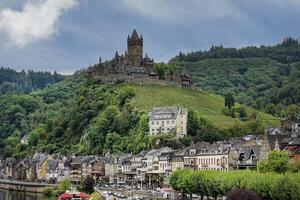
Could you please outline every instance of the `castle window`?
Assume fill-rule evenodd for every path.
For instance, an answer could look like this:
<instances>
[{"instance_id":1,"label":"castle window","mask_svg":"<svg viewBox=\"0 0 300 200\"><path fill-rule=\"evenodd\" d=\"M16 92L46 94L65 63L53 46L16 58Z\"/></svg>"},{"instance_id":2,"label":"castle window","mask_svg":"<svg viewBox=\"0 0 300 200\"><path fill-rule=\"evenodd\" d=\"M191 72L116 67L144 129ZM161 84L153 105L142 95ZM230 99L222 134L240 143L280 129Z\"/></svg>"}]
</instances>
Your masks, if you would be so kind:
<instances>
[{"instance_id":1,"label":"castle window","mask_svg":"<svg viewBox=\"0 0 300 200\"><path fill-rule=\"evenodd\" d=\"M156 124L159 125L159 121L156 121Z\"/></svg>"},{"instance_id":2,"label":"castle window","mask_svg":"<svg viewBox=\"0 0 300 200\"><path fill-rule=\"evenodd\" d=\"M151 124L154 125L154 121L151 121Z\"/></svg>"}]
</instances>

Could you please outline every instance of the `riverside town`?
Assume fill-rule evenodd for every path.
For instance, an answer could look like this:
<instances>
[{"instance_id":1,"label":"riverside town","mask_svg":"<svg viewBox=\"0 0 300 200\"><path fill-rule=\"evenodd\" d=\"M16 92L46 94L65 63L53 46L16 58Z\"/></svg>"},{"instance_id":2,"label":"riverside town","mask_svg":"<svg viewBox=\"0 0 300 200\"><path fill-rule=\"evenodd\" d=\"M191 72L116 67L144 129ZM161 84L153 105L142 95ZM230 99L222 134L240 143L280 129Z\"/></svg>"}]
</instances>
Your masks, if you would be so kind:
<instances>
[{"instance_id":1,"label":"riverside town","mask_svg":"<svg viewBox=\"0 0 300 200\"><path fill-rule=\"evenodd\" d=\"M293 0L282 1L254 0L248 2L211 0L192 1L184 0L129 0L107 1L53 0L28 0L24 1L0 1L0 200L300 200L300 26L296 26L300 18L300 2Z\"/></svg>"}]
</instances>

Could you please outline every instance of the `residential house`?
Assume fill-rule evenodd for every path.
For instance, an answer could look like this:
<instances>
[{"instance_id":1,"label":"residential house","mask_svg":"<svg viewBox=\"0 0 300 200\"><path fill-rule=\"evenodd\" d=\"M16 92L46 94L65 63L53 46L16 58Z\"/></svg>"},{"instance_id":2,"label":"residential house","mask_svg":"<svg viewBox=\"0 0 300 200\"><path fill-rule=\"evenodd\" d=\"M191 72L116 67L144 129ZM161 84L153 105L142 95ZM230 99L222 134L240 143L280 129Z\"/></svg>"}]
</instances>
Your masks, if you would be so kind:
<instances>
[{"instance_id":1,"label":"residential house","mask_svg":"<svg viewBox=\"0 0 300 200\"><path fill-rule=\"evenodd\" d=\"M229 154L231 146L232 145L221 142L212 144L210 144L206 142L200 142L196 144L192 143L189 148L187 148L185 153L183 157L184 159L184 168L187 168L195 170L226 170L226 172L229 168Z\"/></svg>"},{"instance_id":2,"label":"residential house","mask_svg":"<svg viewBox=\"0 0 300 200\"><path fill-rule=\"evenodd\" d=\"M145 166L145 161L144 156L146 155L147 151L141 151L140 153L131 157L131 171L136 175L136 179L139 180L144 180L145 178L146 169Z\"/></svg>"},{"instance_id":3,"label":"residential house","mask_svg":"<svg viewBox=\"0 0 300 200\"><path fill-rule=\"evenodd\" d=\"M36 168L35 166L37 176L36 177L37 181L42 182L46 180L46 169L48 157L49 156L43 153L36 153L33 158L34 160L34 164L35 162Z\"/></svg>"},{"instance_id":4,"label":"residential house","mask_svg":"<svg viewBox=\"0 0 300 200\"><path fill-rule=\"evenodd\" d=\"M183 158L186 151L186 149L182 149L184 150L178 150L173 152L171 160L171 165L172 171L176 171L178 169L183 169L184 167L184 158Z\"/></svg>"},{"instance_id":5,"label":"residential house","mask_svg":"<svg viewBox=\"0 0 300 200\"><path fill-rule=\"evenodd\" d=\"M187 117L188 113L186 108L176 107L156 107L148 114L149 118L149 130L150 136L152 136L160 134L165 134L174 133L176 136L176 138L181 138L187 135Z\"/></svg>"},{"instance_id":6,"label":"residential house","mask_svg":"<svg viewBox=\"0 0 300 200\"><path fill-rule=\"evenodd\" d=\"M120 156L117 163L119 163L118 164L117 182L119 184L124 184L129 182L133 182L135 180L135 176L136 174L131 169L131 162L132 154L128 153Z\"/></svg>"},{"instance_id":7,"label":"residential house","mask_svg":"<svg viewBox=\"0 0 300 200\"><path fill-rule=\"evenodd\" d=\"M37 179L36 169L36 165L34 159L32 158L26 158L25 162L25 166L26 180L30 182L35 182Z\"/></svg>"},{"instance_id":8,"label":"residential house","mask_svg":"<svg viewBox=\"0 0 300 200\"><path fill-rule=\"evenodd\" d=\"M171 163L173 152L162 152L164 153L160 153L162 154L158 156L159 172L166 175L167 174L169 174L172 170L172 161Z\"/></svg>"},{"instance_id":9,"label":"residential house","mask_svg":"<svg viewBox=\"0 0 300 200\"><path fill-rule=\"evenodd\" d=\"M105 176L105 161L104 157L96 156L92 156L92 157L88 164L88 176L92 177L95 181L96 182L98 182L100 178L100 177Z\"/></svg>"},{"instance_id":10,"label":"residential house","mask_svg":"<svg viewBox=\"0 0 300 200\"><path fill-rule=\"evenodd\" d=\"M70 177L71 181L77 183L86 178L88 174L88 165L89 161L93 158L90 156L77 156L79 157L74 157L70 165Z\"/></svg>"},{"instance_id":11,"label":"residential house","mask_svg":"<svg viewBox=\"0 0 300 200\"><path fill-rule=\"evenodd\" d=\"M118 164L117 166L118 160L118 156L117 156L109 153L105 155L105 176L103 178L107 180L108 180L108 182L112 184L113 183L117 182L117 178L116 178L118 170Z\"/></svg>"},{"instance_id":12,"label":"residential house","mask_svg":"<svg viewBox=\"0 0 300 200\"><path fill-rule=\"evenodd\" d=\"M32 182L36 180L36 175L35 164L32 158L25 158L16 163L16 164L14 167L14 174L15 174L13 178L15 180L26 181L30 181Z\"/></svg>"},{"instance_id":13,"label":"residential house","mask_svg":"<svg viewBox=\"0 0 300 200\"><path fill-rule=\"evenodd\" d=\"M172 149L168 147L163 147L159 149L155 149L151 150L145 154L143 161L144 170L146 171L145 178L145 179L148 178L149 184L151 186L154 180L156 182L160 176L164 176L167 174L163 171L160 171L160 167L159 167L164 161L160 163L160 156L165 153L169 153L172 152Z\"/></svg>"},{"instance_id":14,"label":"residential house","mask_svg":"<svg viewBox=\"0 0 300 200\"><path fill-rule=\"evenodd\" d=\"M256 168L258 163L258 161L265 160L267 159L269 154L272 149L271 148L280 148L278 144L276 144L276 139L273 146L273 144L272 143L272 147L270 145L270 143L267 136L265 135L260 138L258 137L260 136L254 136L251 135L243 137L243 143L238 150L237 169L245 169Z\"/></svg>"},{"instance_id":15,"label":"residential house","mask_svg":"<svg viewBox=\"0 0 300 200\"><path fill-rule=\"evenodd\" d=\"M209 148L199 149L198 148L196 155L196 159L197 169L200 170L215 170L228 171L229 169L229 154L231 146L230 144L219 143L215 143L209 146Z\"/></svg>"},{"instance_id":16,"label":"residential house","mask_svg":"<svg viewBox=\"0 0 300 200\"><path fill-rule=\"evenodd\" d=\"M46 166L46 182L51 183L56 183L59 175L60 173L59 174L59 169L58 167L59 161L55 159L51 160L48 160Z\"/></svg>"},{"instance_id":17,"label":"residential house","mask_svg":"<svg viewBox=\"0 0 300 200\"><path fill-rule=\"evenodd\" d=\"M289 153L289 157L290 157L292 162L296 162L300 161L300 137L298 137L293 139L289 142L289 143L285 148Z\"/></svg>"},{"instance_id":18,"label":"residential house","mask_svg":"<svg viewBox=\"0 0 300 200\"><path fill-rule=\"evenodd\" d=\"M28 145L29 137L29 135L24 135L21 139L21 144Z\"/></svg>"},{"instance_id":19,"label":"residential house","mask_svg":"<svg viewBox=\"0 0 300 200\"><path fill-rule=\"evenodd\" d=\"M5 177L8 179L14 179L15 175L15 167L17 163L17 160L15 158L9 157L10 158L6 158L4 166L5 166Z\"/></svg>"}]
</instances>

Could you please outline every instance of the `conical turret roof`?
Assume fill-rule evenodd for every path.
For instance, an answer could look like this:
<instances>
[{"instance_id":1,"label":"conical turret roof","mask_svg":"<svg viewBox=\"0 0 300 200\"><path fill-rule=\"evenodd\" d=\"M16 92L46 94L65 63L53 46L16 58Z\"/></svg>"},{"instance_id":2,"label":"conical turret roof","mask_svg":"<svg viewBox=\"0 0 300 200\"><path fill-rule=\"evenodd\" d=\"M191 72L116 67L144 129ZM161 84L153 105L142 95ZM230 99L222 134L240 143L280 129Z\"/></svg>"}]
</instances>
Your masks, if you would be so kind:
<instances>
[{"instance_id":1,"label":"conical turret roof","mask_svg":"<svg viewBox=\"0 0 300 200\"><path fill-rule=\"evenodd\" d=\"M137 32L134 28L132 35L131 34L131 39L135 40L139 40L139 37Z\"/></svg>"}]
</instances>

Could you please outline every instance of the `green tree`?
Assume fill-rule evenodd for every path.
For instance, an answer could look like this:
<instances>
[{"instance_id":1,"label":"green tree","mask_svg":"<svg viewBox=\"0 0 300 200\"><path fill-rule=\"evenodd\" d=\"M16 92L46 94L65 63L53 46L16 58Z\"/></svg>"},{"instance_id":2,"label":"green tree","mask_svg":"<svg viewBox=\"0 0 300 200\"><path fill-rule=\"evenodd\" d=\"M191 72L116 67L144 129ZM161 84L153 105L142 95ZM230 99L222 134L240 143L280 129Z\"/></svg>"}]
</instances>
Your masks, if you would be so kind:
<instances>
[{"instance_id":1,"label":"green tree","mask_svg":"<svg viewBox=\"0 0 300 200\"><path fill-rule=\"evenodd\" d=\"M166 64L162 62L160 63L155 64L155 71L158 75L160 80L161 79L166 79L166 72L168 68Z\"/></svg>"},{"instance_id":2,"label":"green tree","mask_svg":"<svg viewBox=\"0 0 300 200\"><path fill-rule=\"evenodd\" d=\"M90 194L94 192L94 186L95 182L94 182L93 178L92 178L88 176L89 177L87 177L82 181L80 186L81 186L82 191L83 191Z\"/></svg>"},{"instance_id":3,"label":"green tree","mask_svg":"<svg viewBox=\"0 0 300 200\"><path fill-rule=\"evenodd\" d=\"M230 109L234 106L235 102L235 100L232 93L228 93L225 97L225 107L228 107Z\"/></svg>"},{"instance_id":4,"label":"green tree","mask_svg":"<svg viewBox=\"0 0 300 200\"><path fill-rule=\"evenodd\" d=\"M270 153L268 157L268 160L264 161L263 160L260 164L259 162L258 170L261 172L270 172L283 173L287 172L289 166L288 165L289 156L288 158L288 152L286 151L275 150Z\"/></svg>"},{"instance_id":5,"label":"green tree","mask_svg":"<svg viewBox=\"0 0 300 200\"><path fill-rule=\"evenodd\" d=\"M61 181L60 185L60 189L63 193L64 192L69 189L70 189L71 185L71 184L70 180L66 179L65 179Z\"/></svg>"},{"instance_id":6,"label":"green tree","mask_svg":"<svg viewBox=\"0 0 300 200\"><path fill-rule=\"evenodd\" d=\"M127 99L130 99L134 97L135 95L134 89L132 87L128 86L124 87L122 87L119 92L119 105L122 106L124 105Z\"/></svg>"}]
</instances>

